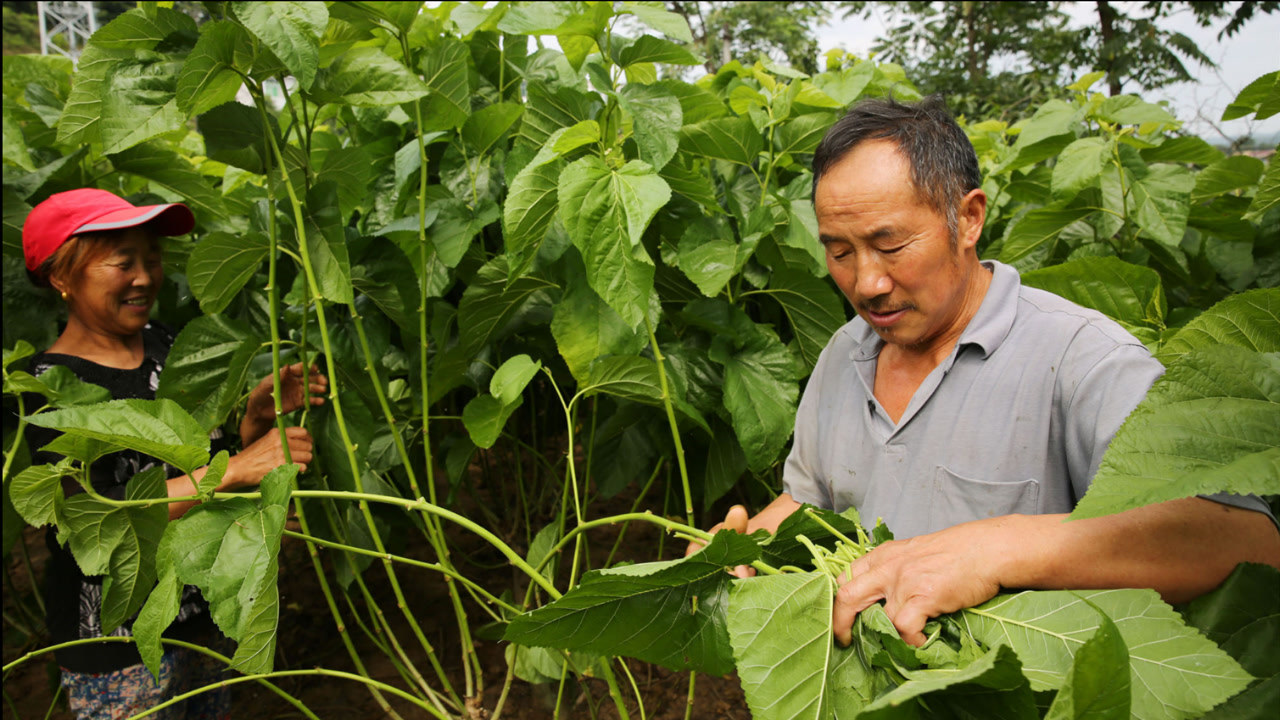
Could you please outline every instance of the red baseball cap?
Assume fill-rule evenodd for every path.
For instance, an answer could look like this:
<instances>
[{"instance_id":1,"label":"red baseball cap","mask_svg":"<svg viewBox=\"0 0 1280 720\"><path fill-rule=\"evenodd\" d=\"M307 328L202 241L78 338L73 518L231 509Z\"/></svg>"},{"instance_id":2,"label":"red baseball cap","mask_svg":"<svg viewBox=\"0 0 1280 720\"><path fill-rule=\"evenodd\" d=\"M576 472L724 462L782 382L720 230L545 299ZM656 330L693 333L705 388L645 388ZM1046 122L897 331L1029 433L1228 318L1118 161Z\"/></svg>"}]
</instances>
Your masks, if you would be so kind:
<instances>
[{"instance_id":1,"label":"red baseball cap","mask_svg":"<svg viewBox=\"0 0 1280 720\"><path fill-rule=\"evenodd\" d=\"M85 188L55 194L37 205L29 214L23 226L23 250L27 269L34 272L70 238L80 233L119 230L147 224L160 235L171 236L189 233L194 228L195 220L189 208L179 203L138 207L108 191L91 188Z\"/></svg>"}]
</instances>

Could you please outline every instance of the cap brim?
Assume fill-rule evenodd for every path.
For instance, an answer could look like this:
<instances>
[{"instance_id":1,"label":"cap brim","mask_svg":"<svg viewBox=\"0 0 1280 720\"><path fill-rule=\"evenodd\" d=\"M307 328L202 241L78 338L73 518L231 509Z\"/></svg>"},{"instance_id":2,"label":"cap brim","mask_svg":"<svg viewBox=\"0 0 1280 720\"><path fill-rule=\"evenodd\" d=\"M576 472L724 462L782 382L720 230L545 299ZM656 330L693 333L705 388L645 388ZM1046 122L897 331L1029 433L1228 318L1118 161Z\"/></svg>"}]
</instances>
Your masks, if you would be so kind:
<instances>
[{"instance_id":1,"label":"cap brim","mask_svg":"<svg viewBox=\"0 0 1280 720\"><path fill-rule=\"evenodd\" d=\"M156 232L166 236L181 235L191 232L195 224L194 217L189 208L181 204L167 204L134 208L126 208L108 213L76 229L73 234L125 229L151 223Z\"/></svg>"}]
</instances>

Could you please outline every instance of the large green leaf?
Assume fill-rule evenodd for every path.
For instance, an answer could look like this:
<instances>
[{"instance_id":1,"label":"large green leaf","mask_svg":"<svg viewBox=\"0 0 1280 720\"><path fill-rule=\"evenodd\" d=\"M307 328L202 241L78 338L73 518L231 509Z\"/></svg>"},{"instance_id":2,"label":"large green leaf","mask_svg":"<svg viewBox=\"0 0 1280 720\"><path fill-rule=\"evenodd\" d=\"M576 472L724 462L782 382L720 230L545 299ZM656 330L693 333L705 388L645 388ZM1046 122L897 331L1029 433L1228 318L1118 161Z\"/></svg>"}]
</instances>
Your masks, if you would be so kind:
<instances>
[{"instance_id":1,"label":"large green leaf","mask_svg":"<svg viewBox=\"0 0 1280 720\"><path fill-rule=\"evenodd\" d=\"M120 152L152 138L178 129L187 118L177 106L176 95L178 76L183 63L171 56L160 55L139 59L121 61L112 68L103 91L99 132L105 154Z\"/></svg>"},{"instance_id":2,"label":"large green leaf","mask_svg":"<svg viewBox=\"0 0 1280 720\"><path fill-rule=\"evenodd\" d=\"M680 135L680 148L691 153L750 166L764 147L764 142L759 132L748 118L720 118L682 127Z\"/></svg>"},{"instance_id":3,"label":"large green leaf","mask_svg":"<svg viewBox=\"0 0 1280 720\"><path fill-rule=\"evenodd\" d=\"M601 393L648 404L657 404L662 402L662 390L657 365L652 360L636 356L611 356L600 358L591 365L588 377L579 390L584 396Z\"/></svg>"},{"instance_id":4,"label":"large green leaf","mask_svg":"<svg viewBox=\"0 0 1280 720\"><path fill-rule=\"evenodd\" d=\"M180 520L173 522L164 534L162 556L170 559L172 571L181 582L197 585L209 603L212 617L224 634L239 643L231 667L247 674L270 672L273 664L280 606L277 582L279 544L288 509L291 483L297 472L297 465L285 465L274 469L263 478L261 485L262 496L260 501L237 498L201 505L191 510Z\"/></svg>"},{"instance_id":5,"label":"large green leaf","mask_svg":"<svg viewBox=\"0 0 1280 720\"><path fill-rule=\"evenodd\" d=\"M1167 246L1176 247L1181 243L1188 219L1191 193L1196 181L1189 169L1179 165L1159 164L1151 166L1149 174L1133 183L1131 198L1135 209L1132 218L1141 228L1142 234Z\"/></svg>"},{"instance_id":6,"label":"large green leaf","mask_svg":"<svg viewBox=\"0 0 1280 720\"><path fill-rule=\"evenodd\" d=\"M1218 589L1193 601L1184 613L1188 623L1198 629L1241 663L1245 670L1261 679L1242 693L1232 698L1205 717L1215 720L1263 720L1270 717L1280 698L1280 658L1274 650L1280 640L1280 594L1275 591L1280 585L1280 570L1266 565L1247 563L1237 567Z\"/></svg>"},{"instance_id":7,"label":"large green leaf","mask_svg":"<svg viewBox=\"0 0 1280 720\"><path fill-rule=\"evenodd\" d=\"M1131 95L1123 95L1106 98L1098 109L1097 113L1100 118L1116 124L1131 125L1141 125L1149 123L1154 123L1172 126L1177 123L1176 119L1160 106L1142 101L1139 97Z\"/></svg>"},{"instance_id":8,"label":"large green leaf","mask_svg":"<svg viewBox=\"0 0 1280 720\"><path fill-rule=\"evenodd\" d=\"M240 402L248 375L249 364L262 343L245 324L221 315L208 315L197 318L184 327L176 339L160 377L156 397L174 400L208 431L220 426Z\"/></svg>"},{"instance_id":9,"label":"large green leaf","mask_svg":"<svg viewBox=\"0 0 1280 720\"><path fill-rule=\"evenodd\" d=\"M135 146L109 157L116 170L140 176L157 186L180 196L199 218L223 218L227 213L223 198L191 164L176 153L153 144Z\"/></svg>"},{"instance_id":10,"label":"large green leaf","mask_svg":"<svg viewBox=\"0 0 1280 720\"><path fill-rule=\"evenodd\" d=\"M771 466L792 434L798 397L797 374L793 357L770 330L759 328L742 348L735 350L724 337L717 338L713 345L711 357L724 366L723 400L751 469L759 471Z\"/></svg>"},{"instance_id":11,"label":"large green leaf","mask_svg":"<svg viewBox=\"0 0 1280 720\"><path fill-rule=\"evenodd\" d=\"M411 102L428 94L431 88L407 68L378 48L356 47L344 54L340 60L316 74L314 87L310 91L317 101L324 103L340 103L362 107L374 107Z\"/></svg>"},{"instance_id":12,"label":"large green leaf","mask_svg":"<svg viewBox=\"0 0 1280 720\"><path fill-rule=\"evenodd\" d=\"M1196 202L1256 184L1262 175L1264 168L1262 161L1246 155L1235 155L1217 161L1200 171L1195 177L1195 182L1191 195L1191 201Z\"/></svg>"},{"instance_id":13,"label":"large green leaf","mask_svg":"<svg viewBox=\"0 0 1280 720\"><path fill-rule=\"evenodd\" d=\"M337 188L340 216L345 224L355 210L359 208L369 190L369 184L375 173L375 166L368 149L358 146L351 146L331 150L325 156L323 165L313 182L318 185L327 182L333 182Z\"/></svg>"},{"instance_id":14,"label":"large green leaf","mask_svg":"<svg viewBox=\"0 0 1280 720\"><path fill-rule=\"evenodd\" d=\"M1159 274L1151 268L1130 264L1113 257L1086 258L1023 273L1021 278L1024 285L1049 291L1076 303L1099 311L1120 322L1132 325L1146 325L1158 327L1163 323L1167 308Z\"/></svg>"},{"instance_id":15,"label":"large green leaf","mask_svg":"<svg viewBox=\"0 0 1280 720\"><path fill-rule=\"evenodd\" d=\"M591 365L597 358L613 355L636 355L646 344L646 338L631 327L584 282L572 283L556 307L550 330L560 353L575 378L581 383L587 381Z\"/></svg>"},{"instance_id":16,"label":"large green leaf","mask_svg":"<svg viewBox=\"0 0 1280 720\"><path fill-rule=\"evenodd\" d=\"M679 65L700 65L704 60L681 45L650 35L643 35L631 44L614 53L617 64L624 68L642 63L657 63Z\"/></svg>"},{"instance_id":17,"label":"large green leaf","mask_svg":"<svg viewBox=\"0 0 1280 720\"><path fill-rule=\"evenodd\" d=\"M1280 352L1280 288L1253 290L1228 297L1192 320L1167 342L1158 355L1158 359L1167 366L1173 364L1183 355L1194 350L1214 347L1225 344L1265 353Z\"/></svg>"},{"instance_id":18,"label":"large green leaf","mask_svg":"<svg viewBox=\"0 0 1280 720\"><path fill-rule=\"evenodd\" d=\"M244 81L235 69L235 52L240 46L248 45L250 41L242 27L231 21L215 21L203 24L200 29L200 37L184 64L177 80L176 95L177 107L185 116L200 115L215 107L233 101Z\"/></svg>"},{"instance_id":19,"label":"large green leaf","mask_svg":"<svg viewBox=\"0 0 1280 720\"><path fill-rule=\"evenodd\" d=\"M149 400L127 399L94 405L70 408L34 415L28 419L31 424L114 444L150 455L185 471L191 471L209 462L209 438L205 429L172 400Z\"/></svg>"},{"instance_id":20,"label":"large green leaf","mask_svg":"<svg viewBox=\"0 0 1280 720\"><path fill-rule=\"evenodd\" d=\"M122 60L132 57L134 53L126 49L109 49L90 43L79 58L77 71L72 77L72 87L58 124L58 142L71 146L100 142L100 122L102 115L102 97L108 85L108 79L112 71ZM103 32L119 19L102 28Z\"/></svg>"},{"instance_id":21,"label":"large green leaf","mask_svg":"<svg viewBox=\"0 0 1280 720\"><path fill-rule=\"evenodd\" d=\"M469 358L491 342L510 333L512 325L531 310L546 304L549 300L548 291L557 287L552 283L536 276L521 276L508 285L508 269L506 256L499 256L482 267L475 279L464 292L458 314L460 346Z\"/></svg>"},{"instance_id":22,"label":"large green leaf","mask_svg":"<svg viewBox=\"0 0 1280 720\"><path fill-rule=\"evenodd\" d=\"M1257 113L1256 120L1262 120L1280 111L1280 71L1274 71L1261 76L1245 87L1231 104L1225 109L1221 120L1226 121Z\"/></svg>"},{"instance_id":23,"label":"large green leaf","mask_svg":"<svg viewBox=\"0 0 1280 720\"><path fill-rule=\"evenodd\" d=\"M561 217L572 241L582 254L589 284L632 327L639 325L647 313L653 287L654 267L641 239L652 217L670 198L670 187L645 163L634 159L619 169L612 168L596 155L583 158L567 166L561 174L558 195Z\"/></svg>"},{"instance_id":24,"label":"large green leaf","mask_svg":"<svg viewBox=\"0 0 1280 720\"><path fill-rule=\"evenodd\" d=\"M229 102L210 109L198 117L198 127L204 139L206 156L210 159L261 175L266 173L267 159L271 151L261 112L255 108L233 102ZM272 118L270 124L271 132L278 137L278 128Z\"/></svg>"},{"instance_id":25,"label":"large green leaf","mask_svg":"<svg viewBox=\"0 0 1280 720\"><path fill-rule=\"evenodd\" d=\"M304 90L310 90L316 77L319 63L319 40L328 22L329 14L324 2L289 1L279 2L231 2L230 7L236 18L282 62Z\"/></svg>"},{"instance_id":26,"label":"large green leaf","mask_svg":"<svg viewBox=\"0 0 1280 720\"><path fill-rule=\"evenodd\" d=\"M1252 222L1259 222L1263 215L1280 204L1280 162L1275 161L1276 155L1273 155L1265 173L1260 182L1259 187L1243 219Z\"/></svg>"},{"instance_id":27,"label":"large green leaf","mask_svg":"<svg viewBox=\"0 0 1280 720\"><path fill-rule=\"evenodd\" d=\"M629 83L617 94L619 102L631 118L640 159L659 170L666 166L678 150L678 134L683 123L681 102L666 89L660 86Z\"/></svg>"},{"instance_id":28,"label":"large green leaf","mask_svg":"<svg viewBox=\"0 0 1280 720\"><path fill-rule=\"evenodd\" d=\"M682 16L661 7L655 7L638 2L622 2L621 10L632 14L645 25L668 36L686 43L692 43L693 39L687 20Z\"/></svg>"},{"instance_id":29,"label":"large green leaf","mask_svg":"<svg viewBox=\"0 0 1280 720\"><path fill-rule=\"evenodd\" d=\"M788 122L777 131L777 144L779 153L800 154L812 154L817 146L836 119L836 115L829 113L809 113L798 117Z\"/></svg>"},{"instance_id":30,"label":"large green leaf","mask_svg":"<svg viewBox=\"0 0 1280 720\"><path fill-rule=\"evenodd\" d=\"M461 132L463 140L481 154L486 153L523 114L523 106L518 103L495 103L474 112L464 123Z\"/></svg>"},{"instance_id":31,"label":"large green leaf","mask_svg":"<svg viewBox=\"0 0 1280 720\"><path fill-rule=\"evenodd\" d=\"M405 332L416 337L419 331L417 314L420 298L418 277L411 262L400 248L388 240L375 239L369 245L358 265L352 268L352 282L354 290L367 296L393 321Z\"/></svg>"},{"instance_id":32,"label":"large green leaf","mask_svg":"<svg viewBox=\"0 0 1280 720\"><path fill-rule=\"evenodd\" d=\"M164 532L168 518L166 505L119 507L106 504L84 493L66 499L64 510L69 547L85 575L104 575L101 611L101 633L108 636L143 605L156 578L154 559L157 546ZM136 500L167 497L164 466L156 466L133 477L126 486L126 500Z\"/></svg>"},{"instance_id":33,"label":"large green leaf","mask_svg":"<svg viewBox=\"0 0 1280 720\"><path fill-rule=\"evenodd\" d=\"M767 289L760 291L778 301L785 312L798 346L800 354L810 371L816 363L817 358L832 336L846 322L843 299L824 281L806 273L784 269L775 271Z\"/></svg>"},{"instance_id":34,"label":"large green leaf","mask_svg":"<svg viewBox=\"0 0 1280 720\"><path fill-rule=\"evenodd\" d=\"M321 295L334 302L348 304L354 301L349 257L341 216L336 183L326 182L313 186L307 195L305 222L305 239L311 265Z\"/></svg>"},{"instance_id":35,"label":"large green leaf","mask_svg":"<svg viewBox=\"0 0 1280 720\"><path fill-rule=\"evenodd\" d=\"M545 237L557 210L559 178L564 166L556 146L559 140L568 131L558 130L549 137L541 150L511 181L503 210L504 240L507 255L511 260L512 279L524 273L532 263Z\"/></svg>"},{"instance_id":36,"label":"large green leaf","mask_svg":"<svg viewBox=\"0 0 1280 720\"><path fill-rule=\"evenodd\" d=\"M508 359L494 374L490 383L490 395L479 395L471 400L464 410L463 421L475 445L482 448L492 447L510 416L523 402L522 394L529 381L535 376L541 367L528 356L521 354Z\"/></svg>"},{"instance_id":37,"label":"large green leaf","mask_svg":"<svg viewBox=\"0 0 1280 720\"><path fill-rule=\"evenodd\" d=\"M1046 243L1053 243L1066 227L1093 214L1094 210L1090 208L1071 208L1045 207L1031 211L1008 226L1001 246L999 261L1007 263L1014 263L1030 255Z\"/></svg>"},{"instance_id":38,"label":"large green leaf","mask_svg":"<svg viewBox=\"0 0 1280 720\"><path fill-rule=\"evenodd\" d=\"M598 96L568 87L551 88L540 81L529 84L526 110L518 134L521 139L536 147L542 147L556 130L571 127L583 121L594 119L601 105Z\"/></svg>"},{"instance_id":39,"label":"large green leaf","mask_svg":"<svg viewBox=\"0 0 1280 720\"><path fill-rule=\"evenodd\" d=\"M959 622L968 633L988 647L1004 644L1015 649L1034 690L1056 689L1064 685L1077 652L1101 625L1098 609L1112 619L1129 650L1132 681L1132 717L1142 720L1179 720L1198 716L1245 687L1252 678L1239 665L1218 647L1191 628L1151 590L1071 591L1026 592L998 597L975 608L959 611Z\"/></svg>"},{"instance_id":40,"label":"large green leaf","mask_svg":"<svg viewBox=\"0 0 1280 720\"><path fill-rule=\"evenodd\" d=\"M1144 400L1115 435L1089 490L1070 516L1074 519L1102 516L1158 502L1216 492L1280 494L1280 421L1280 352L1263 353L1227 346L1190 352L1179 359L1153 387Z\"/></svg>"},{"instance_id":41,"label":"large green leaf","mask_svg":"<svg viewBox=\"0 0 1280 720\"><path fill-rule=\"evenodd\" d=\"M1110 157L1113 146L1108 140L1100 137L1086 137L1073 142L1062 151L1053 169L1052 182L1053 193L1057 196L1068 199L1097 182L1102 171L1104 162Z\"/></svg>"},{"instance_id":42,"label":"large green leaf","mask_svg":"<svg viewBox=\"0 0 1280 720\"><path fill-rule=\"evenodd\" d=\"M56 464L34 465L23 470L9 480L6 487L15 511L28 523L36 527L60 523L64 507L64 493L61 483L62 478L76 473L69 459Z\"/></svg>"},{"instance_id":43,"label":"large green leaf","mask_svg":"<svg viewBox=\"0 0 1280 720\"><path fill-rule=\"evenodd\" d=\"M468 73L468 62L470 55L467 45L455 38L446 37L429 45L423 53L419 66L422 77L431 94L422 105L422 132L450 129L461 127L470 113L470 89Z\"/></svg>"},{"instance_id":44,"label":"large green leaf","mask_svg":"<svg viewBox=\"0 0 1280 720\"><path fill-rule=\"evenodd\" d=\"M1189 136L1166 138L1163 143L1155 147L1142 150L1140 155L1147 163L1192 163L1202 165L1209 165L1225 157L1221 150L1214 147L1199 137Z\"/></svg>"},{"instance_id":45,"label":"large green leaf","mask_svg":"<svg viewBox=\"0 0 1280 720\"><path fill-rule=\"evenodd\" d=\"M728 567L750 563L759 557L759 549L754 540L731 531L719 532L705 549L687 558L588 572L578 586L553 603L511 620L503 639L525 645L634 657L675 670L693 669L715 675L724 675L733 669L733 659L725 624L731 576L724 571Z\"/></svg>"},{"instance_id":46,"label":"large green leaf","mask_svg":"<svg viewBox=\"0 0 1280 720\"><path fill-rule=\"evenodd\" d=\"M188 259L186 269L188 282L203 311L207 314L216 314L224 310L254 274L268 254L268 244L265 236L256 232L232 234L214 231L204 236L197 242Z\"/></svg>"},{"instance_id":47,"label":"large green leaf","mask_svg":"<svg viewBox=\"0 0 1280 720\"><path fill-rule=\"evenodd\" d=\"M14 116L13 109L16 105L6 95L3 106L3 158L6 163L12 164L30 172L36 170L33 163L23 136L22 130Z\"/></svg>"}]
</instances>

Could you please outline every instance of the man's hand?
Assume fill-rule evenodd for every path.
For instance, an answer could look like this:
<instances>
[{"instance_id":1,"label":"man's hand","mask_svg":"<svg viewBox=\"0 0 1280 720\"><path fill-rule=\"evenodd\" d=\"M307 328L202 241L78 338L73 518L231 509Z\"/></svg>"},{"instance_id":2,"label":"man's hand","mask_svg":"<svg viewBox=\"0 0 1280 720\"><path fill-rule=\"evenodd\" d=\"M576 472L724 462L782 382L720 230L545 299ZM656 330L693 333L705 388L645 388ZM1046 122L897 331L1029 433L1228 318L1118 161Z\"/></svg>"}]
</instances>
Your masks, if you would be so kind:
<instances>
[{"instance_id":1,"label":"man's hand","mask_svg":"<svg viewBox=\"0 0 1280 720\"><path fill-rule=\"evenodd\" d=\"M850 571L851 577L842 576L833 611L833 631L840 646L848 646L851 640L851 627L858 613L883 598L886 613L907 643L918 647L925 642L923 627L929 618L977 605L993 597L1000 589L997 561L1004 532L1003 517L963 524L935 533L904 540L883 543L855 562Z\"/></svg>"},{"instance_id":2,"label":"man's hand","mask_svg":"<svg viewBox=\"0 0 1280 720\"><path fill-rule=\"evenodd\" d=\"M724 521L712 527L709 532L713 535L723 529L730 529L742 534L747 534L748 530L749 518L747 509L741 505L735 505L728 512ZM730 573L737 577L744 578L755 576L756 571L748 565L738 565ZM701 550L706 545L698 541L691 541L688 546L685 553L687 557Z\"/></svg>"}]
</instances>

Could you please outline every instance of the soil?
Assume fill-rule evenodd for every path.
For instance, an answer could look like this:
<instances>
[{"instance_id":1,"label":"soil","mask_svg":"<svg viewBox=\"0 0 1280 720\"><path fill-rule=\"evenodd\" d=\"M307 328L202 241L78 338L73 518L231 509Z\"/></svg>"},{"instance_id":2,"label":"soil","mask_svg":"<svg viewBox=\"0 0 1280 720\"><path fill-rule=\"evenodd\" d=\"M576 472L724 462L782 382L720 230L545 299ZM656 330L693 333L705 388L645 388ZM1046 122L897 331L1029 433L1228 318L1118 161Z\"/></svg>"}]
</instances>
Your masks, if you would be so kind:
<instances>
[{"instance_id":1,"label":"soil","mask_svg":"<svg viewBox=\"0 0 1280 720\"><path fill-rule=\"evenodd\" d=\"M275 669L322 668L357 673L338 632L303 542L285 537L280 554L281 617ZM425 569L397 565L396 574L408 603L453 687L462 695L465 687L457 625L442 576ZM363 684L334 677L309 675L280 678L276 684L302 701L322 720L360 720L389 717ZM49 656L28 661L4 679L3 718L44 718L56 691L56 667ZM690 676L631 659L627 663L644 703L644 716L656 720L678 720L685 717ZM467 576L497 595L516 585L522 598L524 585L499 554L480 539L453 528L450 533L456 566ZM394 592L380 563L375 561L363 577L403 648L434 689L441 687L423 650L396 603ZM750 720L738 678L698 675L692 717ZM558 718L619 718L602 680L569 678ZM509 691L500 717L516 720L553 720L557 689L555 684L533 685L516 679ZM302 717L297 709L258 684L244 683L233 686L233 719L268 720ZM48 643L40 638L28 638L10 625L8 618L16 616L15 596L29 596L30 581L17 549L7 559L16 592L5 592L4 663ZM477 718L487 718L499 702L507 670L503 642L475 641L484 677ZM371 678L402 689L407 685L395 666L352 619L350 610L339 596L349 635ZM684 543L668 539L662 543L657 527L641 523L629 527L618 558L642 562L678 556ZM602 565L621 528L596 529L589 536L594 567ZM35 575L40 578L45 552L42 530L27 528L25 538ZM635 491L592 507L593 518L629 511ZM405 720L430 717L420 709L392 696L390 706ZM631 718L640 717L635 696L625 675L618 674ZM416 559L435 560L420 539L399 553ZM468 599L468 615L476 632L488 617ZM48 717L60 720L72 718L61 701ZM333 577L326 552L321 553L331 584ZM363 601L356 601L364 615Z\"/></svg>"}]
</instances>

